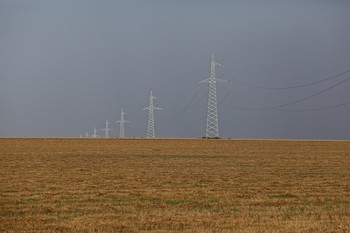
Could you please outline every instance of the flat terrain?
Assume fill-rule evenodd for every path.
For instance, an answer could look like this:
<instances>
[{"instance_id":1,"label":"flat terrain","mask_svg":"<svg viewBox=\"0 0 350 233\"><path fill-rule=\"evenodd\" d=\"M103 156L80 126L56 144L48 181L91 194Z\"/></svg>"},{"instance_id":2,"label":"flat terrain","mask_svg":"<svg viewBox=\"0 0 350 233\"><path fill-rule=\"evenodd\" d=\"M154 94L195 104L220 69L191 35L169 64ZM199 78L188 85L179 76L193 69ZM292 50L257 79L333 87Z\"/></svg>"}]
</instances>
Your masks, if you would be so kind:
<instances>
[{"instance_id":1,"label":"flat terrain","mask_svg":"<svg viewBox=\"0 0 350 233\"><path fill-rule=\"evenodd\" d=\"M165 232L350 232L350 141L294 141L252 140L144 139L0 139L0 232L140 232L144 231Z\"/></svg>"}]
</instances>

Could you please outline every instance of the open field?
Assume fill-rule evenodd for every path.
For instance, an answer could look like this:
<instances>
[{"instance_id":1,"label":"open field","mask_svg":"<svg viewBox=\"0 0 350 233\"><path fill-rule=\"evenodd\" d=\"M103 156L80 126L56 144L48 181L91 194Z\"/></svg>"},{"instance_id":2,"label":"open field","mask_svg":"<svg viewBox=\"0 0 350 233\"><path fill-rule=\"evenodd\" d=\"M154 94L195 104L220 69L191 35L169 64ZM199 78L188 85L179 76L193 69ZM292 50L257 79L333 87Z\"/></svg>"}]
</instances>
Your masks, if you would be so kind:
<instances>
[{"instance_id":1,"label":"open field","mask_svg":"<svg viewBox=\"0 0 350 233\"><path fill-rule=\"evenodd\" d=\"M110 139L0 139L0 232L140 232L144 231L163 232L344 232L350 232L350 142L342 141L209 140L193 139L128 139L124 140Z\"/></svg>"}]
</instances>

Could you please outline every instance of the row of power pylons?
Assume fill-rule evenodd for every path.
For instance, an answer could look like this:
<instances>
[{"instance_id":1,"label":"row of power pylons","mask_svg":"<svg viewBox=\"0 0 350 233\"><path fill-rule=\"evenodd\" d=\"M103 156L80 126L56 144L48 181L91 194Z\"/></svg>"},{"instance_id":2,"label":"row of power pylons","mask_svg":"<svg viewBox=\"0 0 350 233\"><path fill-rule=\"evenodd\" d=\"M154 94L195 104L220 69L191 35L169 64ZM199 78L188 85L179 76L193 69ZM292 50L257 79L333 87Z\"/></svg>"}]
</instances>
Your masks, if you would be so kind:
<instances>
[{"instance_id":1,"label":"row of power pylons","mask_svg":"<svg viewBox=\"0 0 350 233\"><path fill-rule=\"evenodd\" d=\"M210 69L210 73L209 78L204 80L200 81L200 83L209 83L208 98L207 113L206 130L206 134L205 138L210 138L215 139L219 138L219 128L217 100L217 83L228 83L228 80L218 79L216 76L216 66L222 66L222 64L216 62L213 53L211 56ZM150 94L149 106L143 109L148 111L148 121L147 138L155 138L155 126L154 111L163 109L154 106L154 99L157 99L153 95L152 90Z\"/></svg>"},{"instance_id":2,"label":"row of power pylons","mask_svg":"<svg viewBox=\"0 0 350 233\"><path fill-rule=\"evenodd\" d=\"M149 102L149 106L146 107L142 110L148 110L148 121L147 134L147 138L155 138L156 134L155 133L155 119L154 112L157 110L163 110L160 108L155 106L154 103L154 99L158 99L154 96L153 95L153 91L151 91L150 94ZM130 123L130 121L126 120L126 114L122 107L120 116L120 120L119 120L115 122L119 124L119 138L125 138L125 123ZM110 133L112 130L110 127L110 123L107 118L105 124L106 124L104 129L101 130L105 132L104 138L108 138L111 136ZM89 135L86 131L86 133L85 137L88 137L97 138L101 136L97 135L97 130L95 126L93 134ZM82 135L79 136L82 137Z\"/></svg>"},{"instance_id":3,"label":"row of power pylons","mask_svg":"<svg viewBox=\"0 0 350 233\"><path fill-rule=\"evenodd\" d=\"M209 83L208 98L207 111L206 130L206 134L205 138L213 138L211 139L219 138L219 128L217 98L217 83L228 83L228 80L218 79L216 76L216 66L223 66L215 61L214 54L211 55L210 69L210 73L209 78L201 81L199 83ZM162 108L156 107L154 101L157 97L153 96L153 91L150 91L149 104L150 105L142 109L148 111L147 138L156 138L155 125L155 111L162 110ZM125 123L130 123L125 118L126 114L122 107L120 116L120 120L116 121L119 125L119 137L124 139L125 135ZM110 127L110 123L107 118L105 127L106 128L102 129L105 133L104 137L109 138L110 136L110 131L113 131ZM91 135L91 137L98 137L96 132L96 128L94 128L94 134ZM88 137L88 134L85 135Z\"/></svg>"}]
</instances>

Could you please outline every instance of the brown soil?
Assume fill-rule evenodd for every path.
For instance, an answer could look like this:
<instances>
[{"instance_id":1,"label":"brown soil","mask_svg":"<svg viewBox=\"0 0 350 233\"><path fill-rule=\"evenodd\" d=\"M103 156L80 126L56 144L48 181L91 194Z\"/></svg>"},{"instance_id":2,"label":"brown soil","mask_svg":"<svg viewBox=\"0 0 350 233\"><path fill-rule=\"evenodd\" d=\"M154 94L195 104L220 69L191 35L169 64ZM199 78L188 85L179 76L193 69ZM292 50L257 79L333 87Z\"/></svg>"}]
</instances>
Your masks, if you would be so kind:
<instances>
[{"instance_id":1,"label":"brown soil","mask_svg":"<svg viewBox=\"0 0 350 233\"><path fill-rule=\"evenodd\" d=\"M142 139L0 139L0 232L140 232L144 231L161 232L350 232L350 141L290 141L258 140Z\"/></svg>"}]
</instances>

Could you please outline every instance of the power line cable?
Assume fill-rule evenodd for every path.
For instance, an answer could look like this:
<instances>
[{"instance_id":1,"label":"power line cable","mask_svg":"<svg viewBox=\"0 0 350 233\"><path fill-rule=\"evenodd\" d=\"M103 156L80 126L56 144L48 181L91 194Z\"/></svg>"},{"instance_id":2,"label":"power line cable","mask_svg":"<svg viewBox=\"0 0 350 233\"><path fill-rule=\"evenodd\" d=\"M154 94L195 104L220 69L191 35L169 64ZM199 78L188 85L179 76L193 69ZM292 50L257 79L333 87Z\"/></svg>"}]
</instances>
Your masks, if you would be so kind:
<instances>
[{"instance_id":1,"label":"power line cable","mask_svg":"<svg viewBox=\"0 0 350 233\"><path fill-rule=\"evenodd\" d=\"M177 119L182 115L189 110L190 110L200 103L207 95L208 94L204 94L198 101L194 102L194 101L198 95L201 91L199 89L192 97L190 100L180 112L173 117L168 120L165 121L160 123L161 124L163 124L171 122ZM194 103L194 104L191 103L195 102Z\"/></svg>"},{"instance_id":2,"label":"power line cable","mask_svg":"<svg viewBox=\"0 0 350 233\"><path fill-rule=\"evenodd\" d=\"M347 70L342 72L326 78L324 78L320 80L315 81L303 84L293 86L281 87L273 87L261 86L249 83L241 80L242 79L232 78L236 81L242 84L256 88L262 89L277 90L282 90L300 88L310 86L317 84L334 79L339 77L350 72L350 69Z\"/></svg>"},{"instance_id":3,"label":"power line cable","mask_svg":"<svg viewBox=\"0 0 350 233\"><path fill-rule=\"evenodd\" d=\"M326 110L338 108L350 105L350 101L345 103L329 106L316 108L306 109L282 109L274 108L270 110L275 110L285 112L309 112L324 111ZM231 105L224 103L223 105L233 109L243 110L252 111L268 110L269 109L255 108L250 108L237 106Z\"/></svg>"},{"instance_id":4,"label":"power line cable","mask_svg":"<svg viewBox=\"0 0 350 233\"><path fill-rule=\"evenodd\" d=\"M337 33L349 27L350 25L349 21L348 23L344 24L341 26L335 29L312 40L301 45L295 47L279 54L269 58L268 57L264 58L270 60L276 60L277 58L281 59L279 58L285 57L290 54L295 53L306 48L318 43L319 42L331 36L332 35Z\"/></svg>"},{"instance_id":5,"label":"power line cable","mask_svg":"<svg viewBox=\"0 0 350 233\"><path fill-rule=\"evenodd\" d=\"M350 102L346 102L348 103L344 103L330 106L315 108L309 109L279 109L280 111L295 112L307 112L320 111L332 109L343 107L345 106L349 106L350 104Z\"/></svg>"},{"instance_id":6,"label":"power line cable","mask_svg":"<svg viewBox=\"0 0 350 233\"><path fill-rule=\"evenodd\" d=\"M291 89L314 85L340 76L349 72L350 72L350 70L346 70L346 71L324 79L304 84L287 87L270 87L257 85L249 83L237 78L233 78L233 79L242 84L253 87L263 89ZM283 56L281 55L285 56L293 52L300 51L298 50L304 49L332 35L349 27L350 23L347 23L313 40L291 50L277 56L275 58ZM269 59L272 60L272 58Z\"/></svg>"},{"instance_id":7,"label":"power line cable","mask_svg":"<svg viewBox=\"0 0 350 233\"><path fill-rule=\"evenodd\" d=\"M349 77L344 80L333 85L327 88L317 92L313 94L297 100L287 103L275 106L277 108L288 106L294 104L305 101L306 100L310 99L314 97L322 94L334 88L339 86L344 83L350 80L350 77Z\"/></svg>"},{"instance_id":8,"label":"power line cable","mask_svg":"<svg viewBox=\"0 0 350 233\"><path fill-rule=\"evenodd\" d=\"M222 104L225 99L234 91L230 90L218 103L218 106Z\"/></svg>"},{"instance_id":9,"label":"power line cable","mask_svg":"<svg viewBox=\"0 0 350 233\"><path fill-rule=\"evenodd\" d=\"M350 80L350 77L347 78L327 88L323 89L322 90L317 92L313 94L287 103L274 106L266 106L259 104L259 105L264 107L260 108L256 108L255 110L261 110L276 109L287 106L302 102L306 100L310 99L314 97L322 94L334 88L339 86L344 83ZM227 98L226 96L225 98Z\"/></svg>"},{"instance_id":10,"label":"power line cable","mask_svg":"<svg viewBox=\"0 0 350 233\"><path fill-rule=\"evenodd\" d=\"M218 100L218 104L216 105L220 106L223 102L232 92L232 90L230 91L219 101ZM189 122L188 124L191 124L203 121L207 116L206 114L204 115L200 118L194 121Z\"/></svg>"},{"instance_id":11,"label":"power line cable","mask_svg":"<svg viewBox=\"0 0 350 233\"><path fill-rule=\"evenodd\" d=\"M186 111L195 99L197 96L201 91L199 89L192 97L190 100L185 106L174 118L174 119L176 118Z\"/></svg>"},{"instance_id":12,"label":"power line cable","mask_svg":"<svg viewBox=\"0 0 350 233\"><path fill-rule=\"evenodd\" d=\"M305 112L320 111L338 108L350 105L350 102L323 107L314 108L304 109L286 109L275 107L271 107L258 103L247 98L243 96L236 92L233 92L241 98L248 102L261 107L262 108L251 108L235 106L224 103L223 105L234 109L243 110L255 111L266 110L274 110L286 112Z\"/></svg>"},{"instance_id":13,"label":"power line cable","mask_svg":"<svg viewBox=\"0 0 350 233\"><path fill-rule=\"evenodd\" d=\"M350 26L350 23L347 23L333 30L328 33L327 33L320 37L310 41L310 42L304 44L293 49L291 52L295 52L300 50L305 49L305 48L317 43L329 37L334 34L343 30Z\"/></svg>"}]
</instances>

